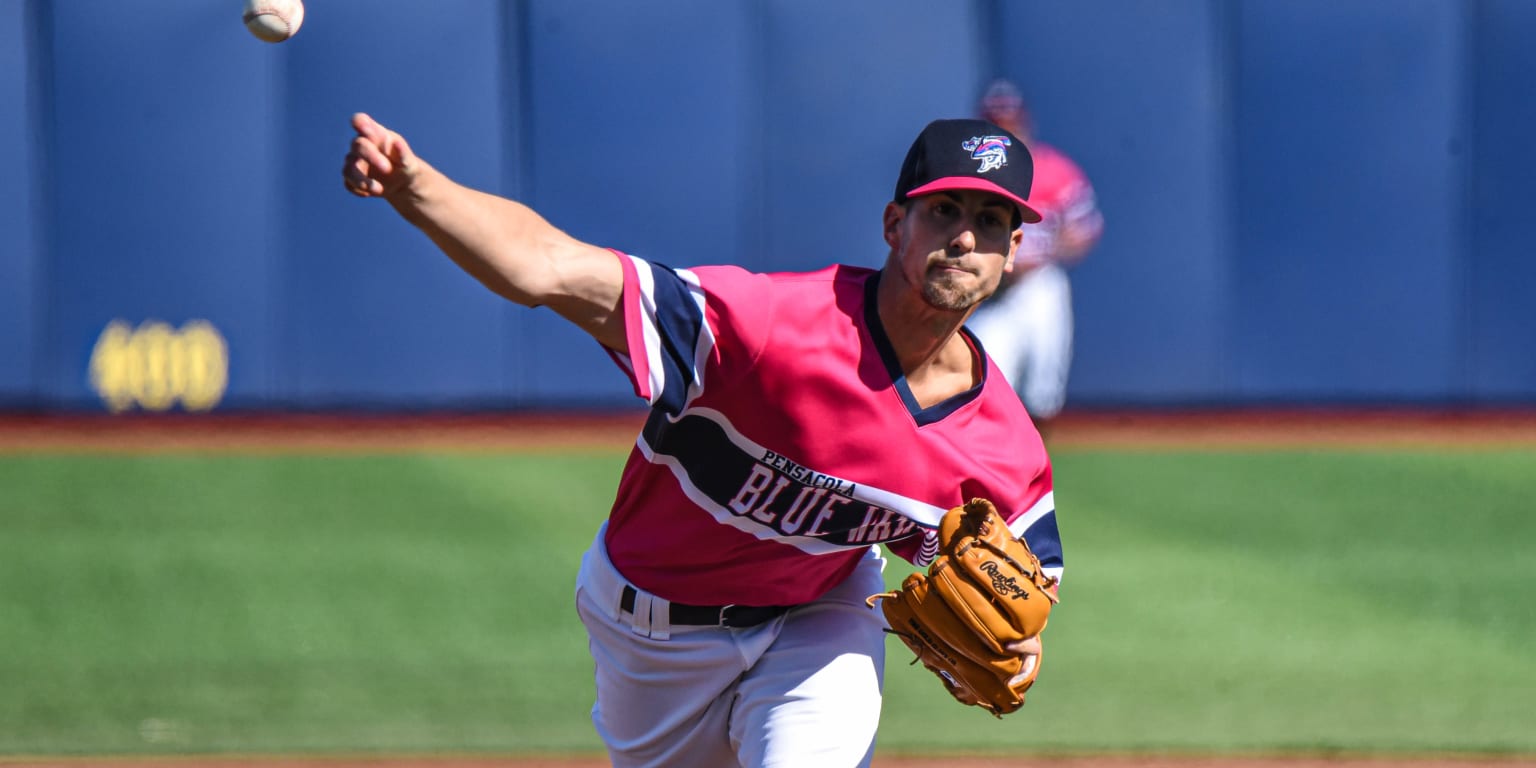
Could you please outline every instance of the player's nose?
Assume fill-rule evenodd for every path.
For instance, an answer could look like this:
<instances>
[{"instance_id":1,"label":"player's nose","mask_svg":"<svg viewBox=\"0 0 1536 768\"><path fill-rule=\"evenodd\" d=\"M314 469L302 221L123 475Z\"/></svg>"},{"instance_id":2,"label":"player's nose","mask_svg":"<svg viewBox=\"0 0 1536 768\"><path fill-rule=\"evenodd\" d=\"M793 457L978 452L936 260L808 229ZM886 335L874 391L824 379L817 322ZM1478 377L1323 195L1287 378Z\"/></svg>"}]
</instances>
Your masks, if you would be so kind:
<instances>
[{"instance_id":1,"label":"player's nose","mask_svg":"<svg viewBox=\"0 0 1536 768\"><path fill-rule=\"evenodd\" d=\"M950 243L950 251L955 255L969 253L975 250L976 246L976 236L970 227L961 227L952 237Z\"/></svg>"}]
</instances>

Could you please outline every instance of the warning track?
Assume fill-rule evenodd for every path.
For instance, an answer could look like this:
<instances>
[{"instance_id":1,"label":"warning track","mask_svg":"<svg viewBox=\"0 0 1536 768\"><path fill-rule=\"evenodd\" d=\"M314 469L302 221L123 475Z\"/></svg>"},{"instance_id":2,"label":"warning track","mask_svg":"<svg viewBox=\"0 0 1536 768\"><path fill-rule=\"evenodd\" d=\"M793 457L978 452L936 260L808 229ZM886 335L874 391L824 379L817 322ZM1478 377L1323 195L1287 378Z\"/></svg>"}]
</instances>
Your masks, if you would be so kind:
<instances>
[{"instance_id":1,"label":"warning track","mask_svg":"<svg viewBox=\"0 0 1536 768\"><path fill-rule=\"evenodd\" d=\"M623 450L632 445L646 414L642 410L597 413L241 414L0 414L0 453L139 452L354 452ZM1436 448L1536 448L1536 409L1487 411L1354 410L1095 411L1065 413L1049 430L1050 448L1250 449L1302 446Z\"/></svg>"}]
</instances>

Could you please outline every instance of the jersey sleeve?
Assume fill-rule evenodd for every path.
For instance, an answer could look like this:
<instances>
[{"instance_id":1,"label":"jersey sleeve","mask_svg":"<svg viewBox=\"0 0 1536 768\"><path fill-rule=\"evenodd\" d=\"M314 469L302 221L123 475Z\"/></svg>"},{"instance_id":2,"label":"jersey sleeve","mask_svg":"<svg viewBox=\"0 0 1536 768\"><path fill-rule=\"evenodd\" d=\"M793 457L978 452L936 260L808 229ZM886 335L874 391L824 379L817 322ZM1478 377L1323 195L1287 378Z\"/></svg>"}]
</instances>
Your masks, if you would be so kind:
<instances>
[{"instance_id":1,"label":"jersey sleeve","mask_svg":"<svg viewBox=\"0 0 1536 768\"><path fill-rule=\"evenodd\" d=\"M1049 471L1046 472L1046 490L1028 507L1009 516L1009 526L1015 537L1023 539L1040 561L1044 573L1059 580L1064 572L1064 560L1061 540L1057 522L1053 490L1049 489Z\"/></svg>"},{"instance_id":2,"label":"jersey sleeve","mask_svg":"<svg viewBox=\"0 0 1536 768\"><path fill-rule=\"evenodd\" d=\"M771 311L771 301L744 301L752 296L761 276L733 267L674 268L615 251L625 274L622 301L626 350L606 350L630 379L636 395L650 406L675 415L701 394L707 385L726 386L735 370L748 365L760 349Z\"/></svg>"},{"instance_id":3,"label":"jersey sleeve","mask_svg":"<svg viewBox=\"0 0 1536 768\"><path fill-rule=\"evenodd\" d=\"M1024 264L1042 263L1056 259L1064 232L1072 231L1079 240L1096 240L1102 235L1104 221L1095 192L1085 172L1072 160L1056 149L1039 144L1035 179L1029 202L1042 212L1044 219L1039 225L1024 228L1025 240L1015 259Z\"/></svg>"},{"instance_id":4,"label":"jersey sleeve","mask_svg":"<svg viewBox=\"0 0 1536 768\"><path fill-rule=\"evenodd\" d=\"M1057 522L1050 465L1046 464L1030 481L1021 500L1014 503L994 501L1016 538L1022 538L1041 562L1042 569L1045 574L1060 580L1064 572L1063 550ZM937 530L928 527L920 534L887 543L887 550L919 567L927 567L938 554ZM993 498L984 489L968 487L962 483L964 498L979 497Z\"/></svg>"},{"instance_id":5,"label":"jersey sleeve","mask_svg":"<svg viewBox=\"0 0 1536 768\"><path fill-rule=\"evenodd\" d=\"M1014 493L1004 495L1002 499L994 501L1014 536L1023 540L1040 560L1045 574L1060 579L1064 567L1062 546L1057 523L1052 464L1044 453L1042 445L1039 461L1020 466L1032 466L1027 476L1018 478L1020 485ZM967 496L981 494L983 489L974 489Z\"/></svg>"},{"instance_id":6,"label":"jersey sleeve","mask_svg":"<svg viewBox=\"0 0 1536 768\"><path fill-rule=\"evenodd\" d=\"M1079 171L1077 181L1070 186L1062 200L1060 210L1061 227L1076 229L1086 238L1098 238L1103 230L1103 216L1098 206L1095 192L1084 175Z\"/></svg>"}]
</instances>

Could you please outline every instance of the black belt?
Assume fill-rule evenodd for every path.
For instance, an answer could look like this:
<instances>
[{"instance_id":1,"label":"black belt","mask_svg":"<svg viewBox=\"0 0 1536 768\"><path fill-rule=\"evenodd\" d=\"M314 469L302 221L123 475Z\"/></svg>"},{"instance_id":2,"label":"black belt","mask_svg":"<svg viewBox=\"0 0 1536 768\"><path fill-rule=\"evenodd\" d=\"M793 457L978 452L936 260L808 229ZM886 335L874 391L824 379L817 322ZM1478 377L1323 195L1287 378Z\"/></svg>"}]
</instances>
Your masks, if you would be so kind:
<instances>
[{"instance_id":1,"label":"black belt","mask_svg":"<svg viewBox=\"0 0 1536 768\"><path fill-rule=\"evenodd\" d=\"M740 605L706 606L689 605L673 602L670 606L669 622L673 625L717 626L732 628L741 628L755 626L782 615L790 609L785 606L744 606ZM621 596L620 607L623 611L633 613L637 592L634 587L625 584Z\"/></svg>"}]
</instances>

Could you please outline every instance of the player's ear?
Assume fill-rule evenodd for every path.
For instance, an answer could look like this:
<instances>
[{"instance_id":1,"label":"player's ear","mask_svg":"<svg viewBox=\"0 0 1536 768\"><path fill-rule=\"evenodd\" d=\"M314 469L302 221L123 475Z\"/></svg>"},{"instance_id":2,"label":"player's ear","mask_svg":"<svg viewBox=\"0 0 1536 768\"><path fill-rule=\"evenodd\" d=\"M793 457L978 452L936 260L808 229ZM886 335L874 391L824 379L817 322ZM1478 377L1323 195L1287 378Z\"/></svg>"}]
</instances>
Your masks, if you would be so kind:
<instances>
[{"instance_id":1,"label":"player's ear","mask_svg":"<svg viewBox=\"0 0 1536 768\"><path fill-rule=\"evenodd\" d=\"M888 203L883 214L883 232L884 238L890 248L898 248L900 241L899 227L907 212L906 207L893 201Z\"/></svg>"},{"instance_id":2,"label":"player's ear","mask_svg":"<svg viewBox=\"0 0 1536 768\"><path fill-rule=\"evenodd\" d=\"M1008 252L1005 259L1004 268L1004 272L1011 272L1014 264L1018 248L1022 245L1023 233L1022 227L1014 229L1011 233Z\"/></svg>"}]
</instances>

